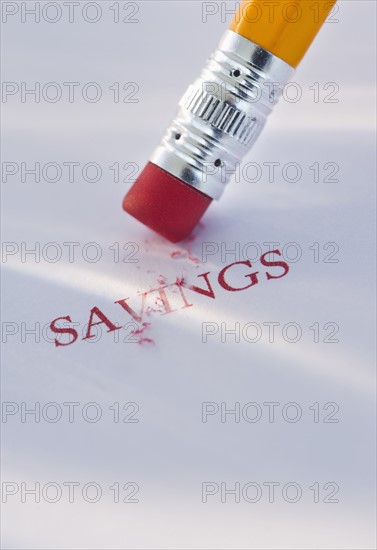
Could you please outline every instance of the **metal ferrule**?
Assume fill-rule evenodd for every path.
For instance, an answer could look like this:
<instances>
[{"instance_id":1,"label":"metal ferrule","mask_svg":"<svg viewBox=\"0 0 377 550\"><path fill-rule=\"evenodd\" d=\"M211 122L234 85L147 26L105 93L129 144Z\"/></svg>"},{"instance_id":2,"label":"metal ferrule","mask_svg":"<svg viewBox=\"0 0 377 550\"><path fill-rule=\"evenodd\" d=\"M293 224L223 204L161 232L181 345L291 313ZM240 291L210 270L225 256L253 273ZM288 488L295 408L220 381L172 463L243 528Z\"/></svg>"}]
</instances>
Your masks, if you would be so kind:
<instances>
[{"instance_id":1,"label":"metal ferrule","mask_svg":"<svg viewBox=\"0 0 377 550\"><path fill-rule=\"evenodd\" d=\"M195 188L214 199L220 198L226 185L239 165L242 159L256 140L262 129L268 116L294 71L287 63L245 38L232 31L226 31L218 47L208 61L199 78L190 86L180 102L178 111L160 144L149 160L155 164Z\"/></svg>"}]
</instances>

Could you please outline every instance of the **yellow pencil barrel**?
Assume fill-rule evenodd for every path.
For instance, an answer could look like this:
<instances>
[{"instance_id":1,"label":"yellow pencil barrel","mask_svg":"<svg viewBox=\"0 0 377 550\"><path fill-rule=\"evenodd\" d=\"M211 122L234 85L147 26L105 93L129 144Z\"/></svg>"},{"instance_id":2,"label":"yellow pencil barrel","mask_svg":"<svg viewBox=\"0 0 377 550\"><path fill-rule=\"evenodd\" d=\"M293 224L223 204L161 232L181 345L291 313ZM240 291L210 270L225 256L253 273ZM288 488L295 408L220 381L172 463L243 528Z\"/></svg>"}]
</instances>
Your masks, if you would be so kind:
<instances>
[{"instance_id":1,"label":"yellow pencil barrel","mask_svg":"<svg viewBox=\"0 0 377 550\"><path fill-rule=\"evenodd\" d=\"M281 59L294 68L298 65L326 19L335 5L336 0L244 0L240 5L229 27L233 31L255 43Z\"/></svg>"}]
</instances>

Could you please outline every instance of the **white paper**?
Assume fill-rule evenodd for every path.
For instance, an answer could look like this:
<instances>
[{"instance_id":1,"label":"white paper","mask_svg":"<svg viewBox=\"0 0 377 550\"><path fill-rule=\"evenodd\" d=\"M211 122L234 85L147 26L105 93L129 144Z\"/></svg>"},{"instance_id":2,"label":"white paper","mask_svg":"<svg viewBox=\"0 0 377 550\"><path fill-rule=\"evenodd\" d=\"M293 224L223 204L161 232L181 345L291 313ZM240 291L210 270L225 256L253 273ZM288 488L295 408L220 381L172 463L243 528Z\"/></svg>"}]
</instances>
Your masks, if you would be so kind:
<instances>
[{"instance_id":1,"label":"white paper","mask_svg":"<svg viewBox=\"0 0 377 550\"><path fill-rule=\"evenodd\" d=\"M239 181L232 182L219 203L212 204L192 240L174 246L123 213L121 205L135 167L143 167L173 115L179 98L198 73L231 18L221 11L235 5L194 2L81 2L71 17L61 2L61 19L52 24L57 8L40 2L41 22L22 12L21 2L3 2L19 9L3 23L3 80L20 86L3 104L3 248L2 252L3 406L3 547L8 549L285 548L374 548L374 456L375 220L375 3L361 0L340 2L335 24L326 23L293 79L303 94L299 101L281 100L254 149L246 156ZM71 345L56 347L49 323L69 315L79 336ZM103 323L98 338L83 341L93 306L124 329L108 332ZM167 313L158 290L149 294L145 305L155 309L138 323L116 302L123 299L138 313L144 292L164 287L171 312ZM247 275L258 270L258 284L241 291L228 291L219 284L219 274L229 264L250 259L253 265L236 264L223 275L234 288L251 284ZM267 258L289 262L289 272L282 278L266 279L283 273L282 267L265 268L257 259L271 248L283 254ZM183 287L186 304L175 281L207 289L203 274L208 272L215 299ZM41 87L39 103L25 92L38 81ZM40 183L27 171L39 162ZM26 492L34 487L41 501ZM57 89L62 99L50 103ZM277 169L270 182L271 162ZM38 246L37 256L25 252ZM303 172L295 183L295 169ZM26 413L39 406L36 415Z\"/></svg>"}]
</instances>

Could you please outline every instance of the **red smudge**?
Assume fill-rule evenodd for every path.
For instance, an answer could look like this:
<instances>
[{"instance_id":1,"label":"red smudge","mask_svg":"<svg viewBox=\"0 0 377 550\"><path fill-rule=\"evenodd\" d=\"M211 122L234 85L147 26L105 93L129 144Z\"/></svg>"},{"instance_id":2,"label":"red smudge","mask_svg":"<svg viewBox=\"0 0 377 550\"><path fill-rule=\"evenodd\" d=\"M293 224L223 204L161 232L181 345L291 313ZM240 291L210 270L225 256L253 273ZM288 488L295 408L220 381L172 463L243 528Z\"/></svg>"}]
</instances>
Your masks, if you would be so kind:
<instances>
[{"instance_id":1,"label":"red smudge","mask_svg":"<svg viewBox=\"0 0 377 550\"><path fill-rule=\"evenodd\" d=\"M145 337L141 338L140 338L137 343L140 345L148 344L155 345L155 341L152 339Z\"/></svg>"},{"instance_id":2,"label":"red smudge","mask_svg":"<svg viewBox=\"0 0 377 550\"><path fill-rule=\"evenodd\" d=\"M196 264L199 264L200 263L200 259L199 258L195 256L190 253L190 255L188 257L189 260Z\"/></svg>"},{"instance_id":3,"label":"red smudge","mask_svg":"<svg viewBox=\"0 0 377 550\"><path fill-rule=\"evenodd\" d=\"M140 327L131 331L131 334L136 335L143 334L146 329L150 326L150 323L145 322L144 321Z\"/></svg>"},{"instance_id":4,"label":"red smudge","mask_svg":"<svg viewBox=\"0 0 377 550\"><path fill-rule=\"evenodd\" d=\"M183 275L180 276L182 277L176 277L176 279L175 284L179 286L182 286L184 284L185 280Z\"/></svg>"},{"instance_id":5,"label":"red smudge","mask_svg":"<svg viewBox=\"0 0 377 550\"><path fill-rule=\"evenodd\" d=\"M154 312L160 312L160 310L158 309L156 309L150 306L148 306L145 311L145 313L148 317Z\"/></svg>"},{"instance_id":6,"label":"red smudge","mask_svg":"<svg viewBox=\"0 0 377 550\"><path fill-rule=\"evenodd\" d=\"M170 257L173 259L178 259L186 257L187 253L187 251L183 250L177 250L170 253Z\"/></svg>"},{"instance_id":7,"label":"red smudge","mask_svg":"<svg viewBox=\"0 0 377 550\"><path fill-rule=\"evenodd\" d=\"M154 304L159 308L157 309L152 310L156 312L161 312L161 305L163 305L163 301L162 301L161 297L156 297Z\"/></svg>"},{"instance_id":8,"label":"red smudge","mask_svg":"<svg viewBox=\"0 0 377 550\"><path fill-rule=\"evenodd\" d=\"M158 279L157 277L157 282L161 285L165 285L167 282L167 278L165 276L161 275L159 275Z\"/></svg>"},{"instance_id":9,"label":"red smudge","mask_svg":"<svg viewBox=\"0 0 377 550\"><path fill-rule=\"evenodd\" d=\"M151 323L143 322L141 326L138 328L132 331L131 332L132 335L138 336L137 341L138 345L150 344L154 345L155 344L154 340L145 336L144 335L145 330L149 328Z\"/></svg>"},{"instance_id":10,"label":"red smudge","mask_svg":"<svg viewBox=\"0 0 377 550\"><path fill-rule=\"evenodd\" d=\"M187 259L195 264L197 264L201 263L201 260L197 256L193 254L190 244L191 243L196 240L197 236L195 234L191 234L190 236L185 239L184 243L186 244L186 248L180 249L178 251L178 249L170 253L170 257L173 259L178 259L187 258Z\"/></svg>"}]
</instances>

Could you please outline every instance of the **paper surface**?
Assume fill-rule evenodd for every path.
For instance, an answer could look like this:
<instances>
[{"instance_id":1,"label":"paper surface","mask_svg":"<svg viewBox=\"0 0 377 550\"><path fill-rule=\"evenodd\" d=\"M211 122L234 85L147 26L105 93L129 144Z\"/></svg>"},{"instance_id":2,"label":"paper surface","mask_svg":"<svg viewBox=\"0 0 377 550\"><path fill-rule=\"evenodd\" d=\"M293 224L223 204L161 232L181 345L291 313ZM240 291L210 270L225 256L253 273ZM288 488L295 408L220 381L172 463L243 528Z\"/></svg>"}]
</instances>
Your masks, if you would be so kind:
<instances>
[{"instance_id":1,"label":"paper surface","mask_svg":"<svg viewBox=\"0 0 377 550\"><path fill-rule=\"evenodd\" d=\"M366 1L341 1L333 24L327 22L294 77L294 83L270 118L263 134L220 201L212 205L191 240L173 246L121 211L122 199L173 117L178 100L203 65L231 17L222 11L235 6L200 2L114 2L80 3L70 20L67 6L54 24L56 7L40 3L41 21L22 13L21 3L5 2L19 8L3 22L3 80L9 84L3 105L2 251L3 547L11 549L194 548L374 548L374 352L375 158L374 99L375 3ZM50 322L69 316L65 327L78 332L76 342L56 347ZM289 272L280 278L284 268L262 266L260 256L273 249L281 252L264 258L289 264ZM94 306L108 321L87 329ZM230 288L249 286L255 271L259 282L243 290L230 290L221 285L221 272ZM40 82L39 102L26 92ZM60 343L69 343L76 333L61 334ZM116 302L126 300L134 315ZM145 313L139 318L145 292ZM123 328L108 332L110 324ZM208 293L190 290L190 284Z\"/></svg>"}]
</instances>

